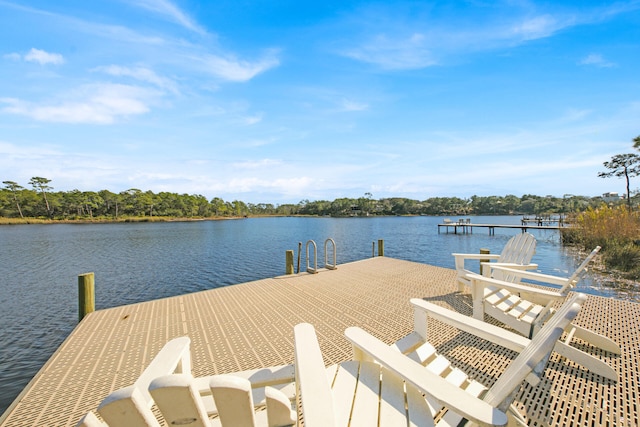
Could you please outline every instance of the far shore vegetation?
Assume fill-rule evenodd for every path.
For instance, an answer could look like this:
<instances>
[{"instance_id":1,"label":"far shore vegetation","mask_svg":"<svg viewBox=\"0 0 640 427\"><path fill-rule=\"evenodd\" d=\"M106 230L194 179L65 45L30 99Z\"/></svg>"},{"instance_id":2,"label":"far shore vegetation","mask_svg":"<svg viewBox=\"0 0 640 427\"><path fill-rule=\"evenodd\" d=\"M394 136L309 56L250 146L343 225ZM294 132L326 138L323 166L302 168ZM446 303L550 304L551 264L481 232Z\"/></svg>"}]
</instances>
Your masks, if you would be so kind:
<instances>
[{"instance_id":1,"label":"far shore vegetation","mask_svg":"<svg viewBox=\"0 0 640 427\"><path fill-rule=\"evenodd\" d=\"M27 224L102 222L148 222L226 219L254 216L310 216L333 217L418 215L449 216L454 219L474 215L520 215L532 218L555 218L567 226L560 229L563 243L588 251L598 245L602 247L602 258L605 270L620 279L636 280L640 278L640 216L638 212L640 194L630 192L629 178L640 175L640 155L614 155L610 161L603 164L609 170L598 174L602 177L626 177L626 194L619 198L615 192L594 197L566 194L561 197L551 196L524 195L454 197L435 197L423 200L396 197L375 199L371 193L365 193L362 197L312 201L303 200L296 204L246 203L240 200L226 201L218 197L209 200L205 196L165 192L155 193L134 188L117 193L108 190L92 191L53 191L50 178L34 177L29 181L31 189L25 188L15 181L3 181L4 187L0 189L0 225ZM640 136L634 140L634 148L640 149Z\"/></svg>"}]
</instances>

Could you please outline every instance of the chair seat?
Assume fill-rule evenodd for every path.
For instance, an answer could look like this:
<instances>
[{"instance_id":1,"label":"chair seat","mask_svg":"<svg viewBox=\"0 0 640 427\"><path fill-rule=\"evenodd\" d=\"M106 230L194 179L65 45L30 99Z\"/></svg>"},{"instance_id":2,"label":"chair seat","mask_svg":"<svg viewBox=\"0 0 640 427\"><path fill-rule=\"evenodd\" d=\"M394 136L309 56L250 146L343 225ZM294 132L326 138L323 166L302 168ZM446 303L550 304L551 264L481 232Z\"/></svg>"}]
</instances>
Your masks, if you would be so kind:
<instances>
[{"instance_id":1,"label":"chair seat","mask_svg":"<svg viewBox=\"0 0 640 427\"><path fill-rule=\"evenodd\" d=\"M327 374L329 378L334 398L336 426L370 426L391 427L400 425L419 426L434 426L432 409L419 391L412 387L406 387L401 379L378 364L372 362L348 361L327 368Z\"/></svg>"}]
</instances>

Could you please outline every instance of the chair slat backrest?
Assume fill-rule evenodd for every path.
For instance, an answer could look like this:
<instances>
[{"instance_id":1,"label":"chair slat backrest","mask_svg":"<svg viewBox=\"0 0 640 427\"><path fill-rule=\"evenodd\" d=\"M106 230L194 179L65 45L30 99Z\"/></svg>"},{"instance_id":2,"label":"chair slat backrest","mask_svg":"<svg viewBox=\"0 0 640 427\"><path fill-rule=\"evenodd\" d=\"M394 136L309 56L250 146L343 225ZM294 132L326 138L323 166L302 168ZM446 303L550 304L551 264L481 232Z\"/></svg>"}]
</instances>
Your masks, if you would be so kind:
<instances>
[{"instance_id":1,"label":"chair slat backrest","mask_svg":"<svg viewBox=\"0 0 640 427\"><path fill-rule=\"evenodd\" d=\"M524 232L513 237L506 244L497 261L499 263L505 263L525 265L530 263L536 249L536 239L532 234ZM518 278L508 273L496 270L493 274L493 277L499 280L510 282L517 282Z\"/></svg>"},{"instance_id":2,"label":"chair slat backrest","mask_svg":"<svg viewBox=\"0 0 640 427\"><path fill-rule=\"evenodd\" d=\"M508 241L500 255L498 262L503 263L528 264L535 253L536 241L535 237L532 234L524 232L513 237Z\"/></svg>"},{"instance_id":3,"label":"chair slat backrest","mask_svg":"<svg viewBox=\"0 0 640 427\"><path fill-rule=\"evenodd\" d=\"M533 372L537 377L541 376L549 356L561 335L567 327L577 315L582 305L586 300L586 294L576 293L568 298L558 311L547 322L526 347L507 368L482 399L506 412L521 384Z\"/></svg>"}]
</instances>

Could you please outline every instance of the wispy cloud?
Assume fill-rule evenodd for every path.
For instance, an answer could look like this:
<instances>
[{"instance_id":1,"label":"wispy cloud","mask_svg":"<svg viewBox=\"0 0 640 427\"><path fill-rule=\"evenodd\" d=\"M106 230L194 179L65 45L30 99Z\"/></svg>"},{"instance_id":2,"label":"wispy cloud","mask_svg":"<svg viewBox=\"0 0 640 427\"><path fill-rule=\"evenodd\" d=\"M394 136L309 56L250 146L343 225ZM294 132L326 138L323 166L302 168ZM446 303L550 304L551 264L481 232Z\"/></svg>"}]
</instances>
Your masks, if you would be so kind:
<instances>
[{"instance_id":1,"label":"wispy cloud","mask_svg":"<svg viewBox=\"0 0 640 427\"><path fill-rule=\"evenodd\" d=\"M557 32L567 27L575 25L575 19L570 16L553 16L549 14L545 14L529 18L525 18L514 23L505 34L505 39L513 38L514 42L533 40L549 37L553 35ZM498 32L498 38L500 38Z\"/></svg>"},{"instance_id":2,"label":"wispy cloud","mask_svg":"<svg viewBox=\"0 0 640 427\"><path fill-rule=\"evenodd\" d=\"M61 54L55 53L50 53L40 49L32 48L27 53L23 55L18 53L12 53L3 55L4 58L17 61L23 60L27 62L34 62L43 65L51 64L55 65L59 65L65 62L64 58Z\"/></svg>"},{"instance_id":3,"label":"wispy cloud","mask_svg":"<svg viewBox=\"0 0 640 427\"><path fill-rule=\"evenodd\" d=\"M130 77L140 81L146 82L154 85L158 87L169 91L175 94L179 93L176 83L172 80L168 78L160 76L150 69L142 66L131 67L127 67L115 65L109 65L95 68L94 71L100 71L113 76L124 77Z\"/></svg>"},{"instance_id":4,"label":"wispy cloud","mask_svg":"<svg viewBox=\"0 0 640 427\"><path fill-rule=\"evenodd\" d=\"M194 20L172 3L167 0L134 0L133 2L136 6L141 7L167 17L171 20L192 31L202 35L206 34L206 30L195 22Z\"/></svg>"},{"instance_id":5,"label":"wispy cloud","mask_svg":"<svg viewBox=\"0 0 640 427\"><path fill-rule=\"evenodd\" d=\"M259 113L252 116L248 116L244 118L244 123L248 125L253 125L261 122L263 118L263 113Z\"/></svg>"},{"instance_id":6,"label":"wispy cloud","mask_svg":"<svg viewBox=\"0 0 640 427\"><path fill-rule=\"evenodd\" d=\"M341 111L349 112L350 111L363 111L368 109L369 105L365 103L358 102L348 99L342 99L341 104Z\"/></svg>"},{"instance_id":7,"label":"wispy cloud","mask_svg":"<svg viewBox=\"0 0 640 427\"><path fill-rule=\"evenodd\" d=\"M340 42L345 46L337 49L339 54L389 70L418 69L443 64L453 56L468 53L510 48L535 40L551 37L563 30L580 25L589 25L628 11L631 7L624 8L616 7L570 11L539 11L529 6L502 7L500 15L487 13L484 9L494 12L494 8L473 8L473 20L469 19L465 11L455 16L436 17L424 11L416 13L417 17L409 16L402 11L398 12L389 8L369 10L360 13L368 20L353 18L354 36L347 42ZM599 66L608 66L606 62L600 62Z\"/></svg>"},{"instance_id":8,"label":"wispy cloud","mask_svg":"<svg viewBox=\"0 0 640 427\"><path fill-rule=\"evenodd\" d=\"M615 63L609 61L604 58L599 54L592 53L588 55L579 62L582 65L586 65L593 66L601 68L609 68L617 66Z\"/></svg>"},{"instance_id":9,"label":"wispy cloud","mask_svg":"<svg viewBox=\"0 0 640 427\"><path fill-rule=\"evenodd\" d=\"M110 124L121 118L147 113L149 109L148 103L156 94L150 90L133 86L113 84L93 84L84 86L77 90L71 95L55 103L40 104L13 98L0 98L0 104L4 104L4 107L0 107L1 112L29 117L35 120L45 122L75 123Z\"/></svg>"},{"instance_id":10,"label":"wispy cloud","mask_svg":"<svg viewBox=\"0 0 640 427\"><path fill-rule=\"evenodd\" d=\"M238 59L234 56L206 55L198 59L204 63L205 71L218 77L226 80L238 82L245 82L266 71L279 65L280 62L277 56L277 51L273 50L268 50L263 58L257 61L253 62Z\"/></svg>"},{"instance_id":11,"label":"wispy cloud","mask_svg":"<svg viewBox=\"0 0 640 427\"><path fill-rule=\"evenodd\" d=\"M234 163L233 166L235 168L248 169L252 169L269 168L278 166L282 164L281 160L272 159L266 158L268 159L261 159L253 161L247 161Z\"/></svg>"},{"instance_id":12,"label":"wispy cloud","mask_svg":"<svg viewBox=\"0 0 640 427\"><path fill-rule=\"evenodd\" d=\"M378 34L371 39L365 41L360 45L343 51L344 55L360 61L374 64L386 69L394 70L399 69L415 69L428 67L438 64L433 54L424 35L419 33L415 33L404 37L391 36L384 34Z\"/></svg>"}]
</instances>

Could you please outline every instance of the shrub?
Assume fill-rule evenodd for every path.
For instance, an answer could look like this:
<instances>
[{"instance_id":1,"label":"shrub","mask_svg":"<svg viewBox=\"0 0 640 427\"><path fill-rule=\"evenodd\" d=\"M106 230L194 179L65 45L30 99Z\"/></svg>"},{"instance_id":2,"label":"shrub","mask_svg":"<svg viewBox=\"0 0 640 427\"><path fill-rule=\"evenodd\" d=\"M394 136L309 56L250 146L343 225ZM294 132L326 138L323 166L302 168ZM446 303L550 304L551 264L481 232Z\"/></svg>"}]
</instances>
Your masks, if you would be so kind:
<instances>
[{"instance_id":1,"label":"shrub","mask_svg":"<svg viewBox=\"0 0 640 427\"><path fill-rule=\"evenodd\" d=\"M636 277L640 276L640 215L636 212L629 212L625 206L611 207L604 205L596 209L590 208L584 212L575 216L572 220L573 226L562 230L561 236L563 243L579 246L586 250L590 250L597 246L602 246L603 260L607 268L627 272L626 276Z\"/></svg>"}]
</instances>

